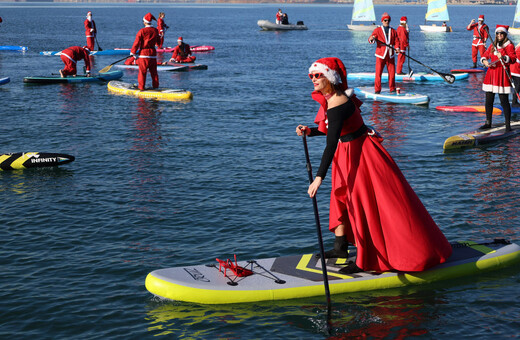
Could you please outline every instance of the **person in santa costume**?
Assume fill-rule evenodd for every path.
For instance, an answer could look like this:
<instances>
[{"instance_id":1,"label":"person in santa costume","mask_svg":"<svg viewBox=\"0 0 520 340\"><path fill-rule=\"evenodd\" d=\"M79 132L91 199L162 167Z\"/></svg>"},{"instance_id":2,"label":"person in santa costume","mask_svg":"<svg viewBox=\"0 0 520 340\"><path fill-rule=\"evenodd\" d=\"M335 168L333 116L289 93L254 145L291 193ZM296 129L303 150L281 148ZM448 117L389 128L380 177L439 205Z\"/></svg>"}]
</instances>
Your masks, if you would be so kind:
<instances>
[{"instance_id":1,"label":"person in santa costume","mask_svg":"<svg viewBox=\"0 0 520 340\"><path fill-rule=\"evenodd\" d=\"M152 79L152 86L154 89L159 87L159 79L157 69L157 59L155 46L158 44L159 37L159 33L157 29L153 27L151 22L156 19L151 13L147 13L143 18L143 23L145 27L139 30L131 49L130 53L136 60L139 67L138 80L138 87L141 91L145 89L147 71L149 71Z\"/></svg>"},{"instance_id":2,"label":"person in santa costume","mask_svg":"<svg viewBox=\"0 0 520 340\"><path fill-rule=\"evenodd\" d=\"M79 46L72 46L60 52L60 56L65 66L64 69L59 70L61 77L76 76L77 72L77 68L76 65L78 61L83 59L85 64L87 78L90 76L90 71L91 67L90 62L90 49L86 46L81 47Z\"/></svg>"},{"instance_id":3,"label":"person in santa costume","mask_svg":"<svg viewBox=\"0 0 520 340\"><path fill-rule=\"evenodd\" d=\"M480 53L481 58L486 49L486 42L488 38L488 32L489 28L484 22L484 15L480 15L478 19L478 23L477 24L473 18L466 28L469 31L473 30L472 51L472 58L473 64L472 68L477 68L477 54Z\"/></svg>"},{"instance_id":4,"label":"person in santa costume","mask_svg":"<svg viewBox=\"0 0 520 340\"><path fill-rule=\"evenodd\" d=\"M516 62L511 65L510 68L514 87L517 93L520 89L520 43L516 45L515 50ZM520 107L520 103L516 94L513 91L512 98L512 107Z\"/></svg>"},{"instance_id":5,"label":"person in santa costume","mask_svg":"<svg viewBox=\"0 0 520 340\"><path fill-rule=\"evenodd\" d=\"M196 57L191 55L191 50L189 45L183 42L183 38L179 37L177 41L178 45L174 48L172 55L172 56L169 61L170 62L185 63L191 63L195 61Z\"/></svg>"},{"instance_id":6,"label":"person in santa costume","mask_svg":"<svg viewBox=\"0 0 520 340\"><path fill-rule=\"evenodd\" d=\"M344 273L352 273L362 271L422 271L446 261L452 253L451 246L403 175L399 168L382 144L382 138L364 124L360 110L361 102L348 87L346 68L339 58L323 58L312 63L309 69L309 74L314 86L312 97L321 105L314 122L319 126L313 128L303 125L297 125L296 132L299 136L304 134L308 136L326 135L326 144L315 179L308 187L308 195L314 198L328 171L328 167L332 164L332 188L330 196L329 228L335 235L334 248L325 253L326 258L348 258L348 242L357 247L357 259L340 270Z\"/></svg>"},{"instance_id":7,"label":"person in santa costume","mask_svg":"<svg viewBox=\"0 0 520 340\"><path fill-rule=\"evenodd\" d=\"M282 18L283 14L281 9L278 9L278 12L276 14L276 24L281 24L282 20Z\"/></svg>"},{"instance_id":8,"label":"person in santa costume","mask_svg":"<svg viewBox=\"0 0 520 340\"><path fill-rule=\"evenodd\" d=\"M496 37L495 42L497 49L491 44L481 58L481 63L488 68L483 83L482 88L486 95L485 105L486 113L486 122L480 129L488 129L492 127L492 113L495 95L498 94L503 111L505 120L506 132L511 130L510 124L511 112L509 101L509 93L511 93L510 70L510 66L516 62L516 57L514 45L507 37L509 25L497 25L495 32Z\"/></svg>"},{"instance_id":9,"label":"person in santa costume","mask_svg":"<svg viewBox=\"0 0 520 340\"><path fill-rule=\"evenodd\" d=\"M377 42L376 50L375 54L376 58L375 79L375 93L381 93L381 75L386 64L388 75L390 92L395 92L396 87L395 82L395 52L400 50L400 42L396 30L390 27L391 18L385 11L381 18L383 25L375 29L368 40L371 45ZM386 45L388 45L395 47L393 48Z\"/></svg>"},{"instance_id":10,"label":"person in santa costume","mask_svg":"<svg viewBox=\"0 0 520 340\"><path fill-rule=\"evenodd\" d=\"M164 20L165 14L164 12L160 12L158 16L157 23L157 29L159 33L159 41L157 47L158 48L163 48L163 47L165 32L169 27L169 26L165 24Z\"/></svg>"},{"instance_id":11,"label":"person in santa costume","mask_svg":"<svg viewBox=\"0 0 520 340\"><path fill-rule=\"evenodd\" d=\"M400 20L400 24L397 29L397 33L400 45L400 49L401 53L398 54L398 59L397 64L396 73L401 75L403 74L402 69L406 58L405 54L409 45L409 30L407 22L407 17L403 16Z\"/></svg>"},{"instance_id":12,"label":"person in santa costume","mask_svg":"<svg viewBox=\"0 0 520 340\"><path fill-rule=\"evenodd\" d=\"M88 12L87 13L86 20L84 21L85 33L86 38L87 46L91 51L95 49L95 40L97 32L96 26L94 21L92 18L92 12L90 11Z\"/></svg>"}]
</instances>

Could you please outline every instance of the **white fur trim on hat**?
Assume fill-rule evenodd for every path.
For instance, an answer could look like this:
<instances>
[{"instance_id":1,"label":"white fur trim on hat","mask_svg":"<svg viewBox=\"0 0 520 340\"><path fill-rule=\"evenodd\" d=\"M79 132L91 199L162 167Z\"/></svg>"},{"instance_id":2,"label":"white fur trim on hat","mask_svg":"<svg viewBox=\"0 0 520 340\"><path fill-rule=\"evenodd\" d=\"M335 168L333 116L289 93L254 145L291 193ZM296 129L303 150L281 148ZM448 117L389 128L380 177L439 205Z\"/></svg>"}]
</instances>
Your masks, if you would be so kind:
<instances>
[{"instance_id":1,"label":"white fur trim on hat","mask_svg":"<svg viewBox=\"0 0 520 340\"><path fill-rule=\"evenodd\" d=\"M319 73L323 73L326 78L333 84L338 84L341 82L341 78L338 72L329 68L327 65L321 63L315 62L314 62L309 69L309 73L317 72Z\"/></svg>"},{"instance_id":2,"label":"white fur trim on hat","mask_svg":"<svg viewBox=\"0 0 520 340\"><path fill-rule=\"evenodd\" d=\"M495 31L495 34L499 32L503 32L507 34L508 34L508 29L507 31L506 27L502 26L498 26Z\"/></svg>"}]
</instances>

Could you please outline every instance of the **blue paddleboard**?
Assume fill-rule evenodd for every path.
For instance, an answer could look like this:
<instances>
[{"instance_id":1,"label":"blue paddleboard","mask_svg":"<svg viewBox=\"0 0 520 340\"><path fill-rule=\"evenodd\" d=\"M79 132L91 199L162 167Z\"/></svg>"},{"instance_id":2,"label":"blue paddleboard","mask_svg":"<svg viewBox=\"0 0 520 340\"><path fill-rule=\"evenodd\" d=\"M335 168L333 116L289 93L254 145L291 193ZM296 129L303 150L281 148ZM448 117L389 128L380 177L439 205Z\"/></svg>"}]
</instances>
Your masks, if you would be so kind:
<instances>
[{"instance_id":1,"label":"blue paddleboard","mask_svg":"<svg viewBox=\"0 0 520 340\"><path fill-rule=\"evenodd\" d=\"M429 98L427 95L423 95L414 93L410 93L402 92L398 95L396 92L390 93L388 89L383 89L380 94L373 93L375 92L373 87L354 87L355 94L362 98L367 98L375 100L373 101L378 101L396 103L401 103L419 105L424 105L429 103Z\"/></svg>"},{"instance_id":2,"label":"blue paddleboard","mask_svg":"<svg viewBox=\"0 0 520 340\"><path fill-rule=\"evenodd\" d=\"M444 78L437 74L431 73L418 72L413 74L410 78L408 74L403 75L395 74L395 81L412 81L416 82L433 81L444 81ZM347 73L347 80L375 80L375 72L360 72L358 73ZM469 73L456 73L452 75L455 77L455 80L460 80L465 79L469 77ZM383 73L381 79L382 82L388 82L388 73Z\"/></svg>"},{"instance_id":3,"label":"blue paddleboard","mask_svg":"<svg viewBox=\"0 0 520 340\"><path fill-rule=\"evenodd\" d=\"M10 82L10 78L8 77L3 77L5 78L0 78L0 85L2 85L6 84Z\"/></svg>"}]
</instances>

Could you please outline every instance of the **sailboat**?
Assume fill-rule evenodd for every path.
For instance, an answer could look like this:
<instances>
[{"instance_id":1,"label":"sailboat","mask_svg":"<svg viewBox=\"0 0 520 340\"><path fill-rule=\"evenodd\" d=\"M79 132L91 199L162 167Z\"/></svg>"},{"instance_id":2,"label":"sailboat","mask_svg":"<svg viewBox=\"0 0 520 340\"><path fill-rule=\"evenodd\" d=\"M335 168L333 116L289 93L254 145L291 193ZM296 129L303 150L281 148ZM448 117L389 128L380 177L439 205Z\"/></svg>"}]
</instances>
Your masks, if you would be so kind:
<instances>
[{"instance_id":1,"label":"sailboat","mask_svg":"<svg viewBox=\"0 0 520 340\"><path fill-rule=\"evenodd\" d=\"M351 30L364 31L372 31L377 27L375 23L376 19L375 14L373 2L372 0L355 0L352 15L351 24L346 27ZM373 23L368 25L360 24L352 24L356 21L362 21L366 22L370 21Z\"/></svg>"},{"instance_id":2,"label":"sailboat","mask_svg":"<svg viewBox=\"0 0 520 340\"><path fill-rule=\"evenodd\" d=\"M520 28L518 27L514 27L515 23L516 23L520 22L520 0L516 2L517 3L514 17L513 24L508 30L509 34L516 35L520 35Z\"/></svg>"},{"instance_id":3,"label":"sailboat","mask_svg":"<svg viewBox=\"0 0 520 340\"><path fill-rule=\"evenodd\" d=\"M438 25L434 24L430 25L419 25L421 30L427 32L451 32L452 30L450 26L447 26L446 22L450 20L447 5L445 0L428 0L428 5L427 12L425 16L425 21L443 21L442 25Z\"/></svg>"}]
</instances>

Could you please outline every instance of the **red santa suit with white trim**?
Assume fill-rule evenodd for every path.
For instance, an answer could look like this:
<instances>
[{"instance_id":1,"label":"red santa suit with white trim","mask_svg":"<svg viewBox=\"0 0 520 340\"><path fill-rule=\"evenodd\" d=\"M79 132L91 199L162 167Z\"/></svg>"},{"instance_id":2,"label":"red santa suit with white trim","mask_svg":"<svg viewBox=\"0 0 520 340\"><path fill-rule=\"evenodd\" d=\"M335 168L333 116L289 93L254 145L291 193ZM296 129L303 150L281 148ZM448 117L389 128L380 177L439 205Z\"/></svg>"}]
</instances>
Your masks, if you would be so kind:
<instances>
[{"instance_id":1,"label":"red santa suit with white trim","mask_svg":"<svg viewBox=\"0 0 520 340\"><path fill-rule=\"evenodd\" d=\"M395 50L392 48L385 45L384 42L388 45L394 46L395 49L399 50L400 44L396 30L390 27L389 25L391 18L386 12L382 15L381 19L383 26L376 28L368 40L371 44L375 43L377 38L377 43L375 55L376 57L375 82L374 87L376 93L380 93L381 89L381 75L386 64L388 75L390 92L394 92L396 88L395 79ZM387 27L388 33L385 33L385 27Z\"/></svg>"},{"instance_id":2,"label":"red santa suit with white trim","mask_svg":"<svg viewBox=\"0 0 520 340\"><path fill-rule=\"evenodd\" d=\"M86 71L87 75L89 75L91 66L90 63L90 51L87 46L82 47L78 46L72 46L62 51L60 55L61 59L65 65L64 69L60 70L60 74L63 76L76 75L77 73L77 69L76 65L78 61L83 59L85 63Z\"/></svg>"},{"instance_id":3,"label":"red santa suit with white trim","mask_svg":"<svg viewBox=\"0 0 520 340\"><path fill-rule=\"evenodd\" d=\"M486 50L486 42L488 38L488 26L484 22L484 15L480 15L478 19L478 23L474 23L474 18L466 28L469 31L473 30L472 51L472 55L473 67L476 68L477 58L477 54L480 53L481 58Z\"/></svg>"},{"instance_id":4,"label":"red santa suit with white trim","mask_svg":"<svg viewBox=\"0 0 520 340\"><path fill-rule=\"evenodd\" d=\"M520 91L520 43L516 46L515 50L516 62L511 65L510 67L512 79L514 83L516 91ZM520 103L518 100L517 96L513 93L512 100L512 106L516 107L520 107Z\"/></svg>"},{"instance_id":5,"label":"red santa suit with white trim","mask_svg":"<svg viewBox=\"0 0 520 340\"><path fill-rule=\"evenodd\" d=\"M485 59L492 65L487 70L483 83L482 89L486 92L491 92L501 94L507 94L511 93L511 84L502 64L497 57L497 53L494 49L494 45L490 45L489 47L483 55L481 61ZM500 46L497 45L498 51L502 56L502 60L508 73L509 72L510 66L516 62L516 57L514 44L509 40ZM502 25L496 25L499 26L505 27ZM500 28L496 29L500 31Z\"/></svg>"},{"instance_id":6,"label":"red santa suit with white trim","mask_svg":"<svg viewBox=\"0 0 520 340\"><path fill-rule=\"evenodd\" d=\"M179 45L175 47L173 51L172 56L170 60L180 63L191 63L195 61L196 57L191 55L191 50L189 45L183 42L183 38L179 37L177 41Z\"/></svg>"},{"instance_id":7,"label":"red santa suit with white trim","mask_svg":"<svg viewBox=\"0 0 520 340\"><path fill-rule=\"evenodd\" d=\"M399 168L382 144L382 138L373 133L367 132L359 107L363 104L348 88L345 65L337 58L322 58L313 63L309 69L309 73L322 73L332 84L339 85L349 98L346 103L329 109L327 100L321 91L313 91L312 96L321 106L314 120L318 127L311 130L310 136L323 134L327 135L327 143L317 175L323 178L332 162L332 185L330 199L329 228L332 232L340 225L344 225L346 238L357 247L356 265L363 270L381 272L390 270L407 271L421 271L444 262L448 259L452 251L451 246L403 175ZM336 115L344 109L342 116Z\"/></svg>"},{"instance_id":8,"label":"red santa suit with white trim","mask_svg":"<svg viewBox=\"0 0 520 340\"><path fill-rule=\"evenodd\" d=\"M92 18L92 12L89 11L87 14L86 19L84 22L85 30L85 34L86 38L87 46L91 51L95 49L95 39L97 32L96 26L94 21Z\"/></svg>"},{"instance_id":9,"label":"red santa suit with white trim","mask_svg":"<svg viewBox=\"0 0 520 340\"><path fill-rule=\"evenodd\" d=\"M157 29L159 33L159 41L157 47L159 48L163 48L163 47L165 32L169 27L164 21L163 16L164 18L164 13L161 13L158 18L157 21Z\"/></svg>"},{"instance_id":10,"label":"red santa suit with white trim","mask_svg":"<svg viewBox=\"0 0 520 340\"><path fill-rule=\"evenodd\" d=\"M407 17L403 16L400 20L400 24L396 31L397 33L400 45L400 50L404 53L399 53L398 56L396 71L397 74L403 74L402 70L404 62L405 62L406 58L405 54L407 49L409 45L409 34L407 22Z\"/></svg>"},{"instance_id":11,"label":"red santa suit with white trim","mask_svg":"<svg viewBox=\"0 0 520 340\"><path fill-rule=\"evenodd\" d=\"M154 89L159 87L159 79L157 69L157 59L155 46L158 44L159 35L158 30L151 25L151 21L156 19L151 13L147 13L143 18L143 23L146 26L137 32L135 40L131 49L130 54L136 58L139 66L138 81L138 87L141 91L145 89L147 71L149 71L152 79L152 86Z\"/></svg>"}]
</instances>

